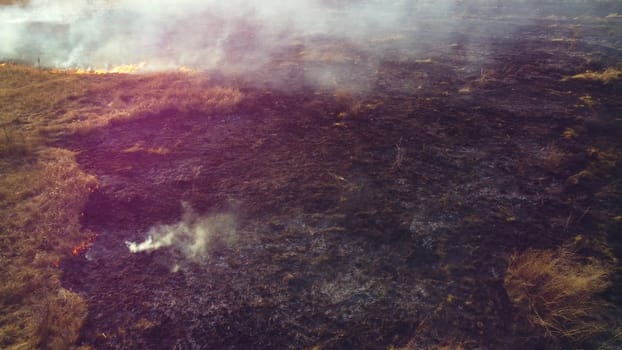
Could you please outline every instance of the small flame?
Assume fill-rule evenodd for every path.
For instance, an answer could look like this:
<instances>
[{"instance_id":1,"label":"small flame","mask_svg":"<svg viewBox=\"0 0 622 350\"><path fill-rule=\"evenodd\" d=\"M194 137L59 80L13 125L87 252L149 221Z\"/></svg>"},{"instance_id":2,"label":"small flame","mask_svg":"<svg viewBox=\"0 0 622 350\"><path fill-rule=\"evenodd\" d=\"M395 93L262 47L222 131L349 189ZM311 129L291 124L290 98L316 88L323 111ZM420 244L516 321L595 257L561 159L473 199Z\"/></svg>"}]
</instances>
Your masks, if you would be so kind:
<instances>
[{"instance_id":1,"label":"small flame","mask_svg":"<svg viewBox=\"0 0 622 350\"><path fill-rule=\"evenodd\" d=\"M73 73L78 74L92 74L96 75L107 74L131 74L139 72L144 70L146 63L142 62L137 64L131 64L115 66L111 68L107 69L98 69L88 68L84 69L80 68L73 71Z\"/></svg>"},{"instance_id":2,"label":"small flame","mask_svg":"<svg viewBox=\"0 0 622 350\"><path fill-rule=\"evenodd\" d=\"M93 245L96 238L97 238L97 234L91 234L89 238L86 240L75 246L72 251L73 256L81 256L85 254L87 250L91 248Z\"/></svg>"},{"instance_id":3,"label":"small flame","mask_svg":"<svg viewBox=\"0 0 622 350\"><path fill-rule=\"evenodd\" d=\"M182 66L178 68L178 71L181 73L194 73L197 71L193 69L185 66Z\"/></svg>"}]
</instances>

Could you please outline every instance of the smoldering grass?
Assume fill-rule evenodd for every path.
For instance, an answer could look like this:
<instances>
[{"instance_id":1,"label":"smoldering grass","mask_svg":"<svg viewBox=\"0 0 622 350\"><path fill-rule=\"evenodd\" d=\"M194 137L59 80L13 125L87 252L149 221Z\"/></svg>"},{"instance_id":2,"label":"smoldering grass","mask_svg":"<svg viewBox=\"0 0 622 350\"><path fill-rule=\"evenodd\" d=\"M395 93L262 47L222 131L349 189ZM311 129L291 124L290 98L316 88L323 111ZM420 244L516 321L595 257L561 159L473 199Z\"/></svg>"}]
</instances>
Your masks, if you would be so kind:
<instances>
[{"instance_id":1,"label":"smoldering grass","mask_svg":"<svg viewBox=\"0 0 622 350\"><path fill-rule=\"evenodd\" d=\"M164 248L170 248L179 252L183 258L192 261L200 261L209 257L210 249L214 246L221 247L231 247L237 242L239 237L236 227L236 217L231 213L221 213L209 215L200 215L193 210L188 203L182 203L184 212L180 221L175 223L155 226L149 229L143 242L125 241L126 246L131 253L136 253L152 251Z\"/></svg>"}]
</instances>

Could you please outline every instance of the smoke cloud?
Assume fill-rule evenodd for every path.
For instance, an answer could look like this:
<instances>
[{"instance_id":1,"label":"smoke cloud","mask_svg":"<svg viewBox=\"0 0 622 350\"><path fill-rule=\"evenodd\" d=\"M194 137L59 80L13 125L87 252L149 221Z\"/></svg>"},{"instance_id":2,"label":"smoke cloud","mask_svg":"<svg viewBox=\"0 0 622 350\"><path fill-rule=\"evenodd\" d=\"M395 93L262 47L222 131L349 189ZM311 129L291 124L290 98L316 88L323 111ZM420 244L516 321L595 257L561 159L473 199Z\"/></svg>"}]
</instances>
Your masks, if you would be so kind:
<instances>
[{"instance_id":1,"label":"smoke cloud","mask_svg":"<svg viewBox=\"0 0 622 350\"><path fill-rule=\"evenodd\" d=\"M314 40L326 36L343 39L362 46L371 38L380 37L399 28L411 27L424 20L451 17L458 0L393 0L227 0L30 0L27 5L0 6L0 59L13 59L60 68L90 68L104 69L119 65L146 62L145 68L155 70L176 68L182 66L198 69L222 69L237 70L243 67L259 67L274 59L274 55L288 45L315 46Z\"/></svg>"},{"instance_id":2,"label":"smoke cloud","mask_svg":"<svg viewBox=\"0 0 622 350\"><path fill-rule=\"evenodd\" d=\"M228 0L29 0L26 5L0 6L0 60L15 60L54 68L109 69L125 65L140 65L141 71L178 69L182 67L198 70L217 70L227 74L243 75L259 81L270 79L279 81L295 78L325 85L349 76L365 76L372 80L378 64L388 56L427 59L432 49L437 55L452 54L450 47L458 40L463 52L475 52L476 57L469 57L470 65L486 56L484 45L469 51L467 37L476 36L480 42L486 37L512 35L514 22L502 20L508 15L519 16L523 19L560 14L560 10L580 5L588 9L598 3L579 0L551 1L527 0ZM473 18L498 18L486 23ZM350 85L361 85L365 82L357 81Z\"/></svg>"},{"instance_id":3,"label":"smoke cloud","mask_svg":"<svg viewBox=\"0 0 622 350\"><path fill-rule=\"evenodd\" d=\"M126 241L125 243L130 252L135 253L152 251L168 247L178 251L186 258L190 260L197 261L206 258L209 252L209 248L215 244L230 246L236 242L238 238L236 227L236 220L232 214L220 214L208 216L201 216L196 213L192 209L187 203L183 203L184 213L180 222L168 225L160 225L152 227L148 232L145 240L139 243L130 241Z\"/></svg>"}]
</instances>

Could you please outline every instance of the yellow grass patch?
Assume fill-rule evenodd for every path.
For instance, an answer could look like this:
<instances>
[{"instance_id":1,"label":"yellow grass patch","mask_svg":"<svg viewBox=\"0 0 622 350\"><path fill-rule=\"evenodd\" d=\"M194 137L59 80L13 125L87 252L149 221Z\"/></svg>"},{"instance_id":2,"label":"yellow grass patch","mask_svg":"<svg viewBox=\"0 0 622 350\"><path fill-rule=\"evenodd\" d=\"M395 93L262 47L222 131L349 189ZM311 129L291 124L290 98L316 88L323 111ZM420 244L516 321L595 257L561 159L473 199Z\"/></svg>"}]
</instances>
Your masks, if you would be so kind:
<instances>
[{"instance_id":1,"label":"yellow grass patch","mask_svg":"<svg viewBox=\"0 0 622 350\"><path fill-rule=\"evenodd\" d=\"M622 70L615 68L608 68L603 71L599 72L588 71L571 76L570 79L576 79L589 80L600 81L604 83L609 83L612 81L622 79ZM567 80L568 78L564 79Z\"/></svg>"},{"instance_id":2,"label":"yellow grass patch","mask_svg":"<svg viewBox=\"0 0 622 350\"><path fill-rule=\"evenodd\" d=\"M462 94L467 94L471 93L471 88L469 86L465 86L465 87L459 89L458 92Z\"/></svg>"},{"instance_id":3,"label":"yellow grass patch","mask_svg":"<svg viewBox=\"0 0 622 350\"><path fill-rule=\"evenodd\" d=\"M16 123L23 127L37 128L48 135L58 136L69 133L87 134L97 128L105 126L112 122L123 122L145 114L157 114L166 110L171 110L209 114L230 112L243 100L243 95L237 88L214 86L209 83L209 77L204 74L170 73L150 74L79 74L69 71L54 71L16 65L7 64L0 68L0 127L6 123ZM2 144L0 136L0 149Z\"/></svg>"},{"instance_id":4,"label":"yellow grass patch","mask_svg":"<svg viewBox=\"0 0 622 350\"><path fill-rule=\"evenodd\" d=\"M86 234L81 231L79 217L89 192L97 187L96 180L79 169L71 152L60 149L48 149L41 152L39 161L34 164L26 163L16 167L16 163L1 162L0 166L5 174L0 180L0 204L2 208L0 222L3 230L0 242L4 254L0 258L0 275L3 285L0 290L0 349L30 349L39 348L66 349L75 341L87 311L85 303L80 296L61 287L59 265L61 259L70 255L73 247L85 238ZM8 171L7 167L15 167Z\"/></svg>"},{"instance_id":5,"label":"yellow grass patch","mask_svg":"<svg viewBox=\"0 0 622 350\"><path fill-rule=\"evenodd\" d=\"M610 326L602 316L603 310L607 305L604 300L599 299L598 295L610 287L611 268L593 259L584 259L566 246L555 250L539 250L531 249L511 256L504 283L508 296L517 309L529 322L532 326L542 328L547 336L553 338L569 338L575 340L585 340L593 338L610 330Z\"/></svg>"}]
</instances>

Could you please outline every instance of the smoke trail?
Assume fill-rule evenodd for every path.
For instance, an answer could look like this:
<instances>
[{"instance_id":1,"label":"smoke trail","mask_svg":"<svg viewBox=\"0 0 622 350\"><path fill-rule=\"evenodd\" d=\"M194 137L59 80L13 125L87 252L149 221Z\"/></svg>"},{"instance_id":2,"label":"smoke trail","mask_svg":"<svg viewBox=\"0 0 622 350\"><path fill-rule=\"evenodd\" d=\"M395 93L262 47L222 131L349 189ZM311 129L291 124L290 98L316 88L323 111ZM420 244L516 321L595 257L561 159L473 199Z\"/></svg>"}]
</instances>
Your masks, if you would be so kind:
<instances>
[{"instance_id":1,"label":"smoke trail","mask_svg":"<svg viewBox=\"0 0 622 350\"><path fill-rule=\"evenodd\" d=\"M148 232L145 240L139 243L130 241L125 242L130 252L134 253L152 251L167 247L177 250L190 260L199 260L204 258L208 255L210 246L215 243L222 244L229 246L236 242L238 238L236 230L236 222L233 214L220 214L204 217L200 216L187 204L183 202L184 213L180 222L168 225L160 225L152 227Z\"/></svg>"}]
</instances>

